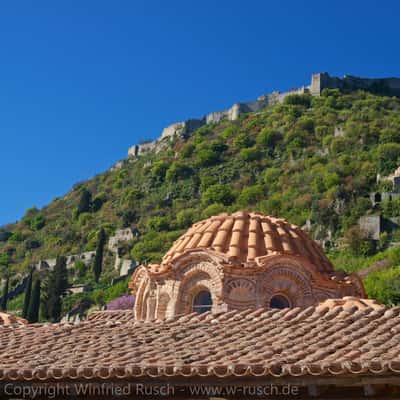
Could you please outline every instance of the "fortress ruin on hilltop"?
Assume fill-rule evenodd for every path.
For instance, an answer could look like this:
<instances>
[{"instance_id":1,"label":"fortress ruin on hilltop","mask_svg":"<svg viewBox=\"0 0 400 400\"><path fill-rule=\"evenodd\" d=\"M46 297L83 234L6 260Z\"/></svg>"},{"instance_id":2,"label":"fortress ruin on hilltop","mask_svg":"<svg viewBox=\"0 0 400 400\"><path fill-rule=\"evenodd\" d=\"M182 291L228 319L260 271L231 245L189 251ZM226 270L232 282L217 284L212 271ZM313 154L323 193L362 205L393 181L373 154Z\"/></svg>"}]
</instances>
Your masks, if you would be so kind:
<instances>
[{"instance_id":1,"label":"fortress ruin on hilltop","mask_svg":"<svg viewBox=\"0 0 400 400\"><path fill-rule=\"evenodd\" d=\"M220 111L212 112L199 119L189 119L185 121L175 123L163 129L162 133L158 139L130 147L128 151L128 156L132 157L136 157L149 151L160 151L169 138L176 136L181 137L189 134L209 123L217 123L225 119L234 121L242 114L253 112L258 112L264 108L271 105L282 103L285 97L292 94L303 94L308 93L314 96L319 96L324 89L339 89L344 92L359 90L364 90L383 95L400 96L400 78L363 78L346 75L341 78L330 76L327 72L312 74L310 85L302 87L285 92L274 92L260 96L255 101L235 103L228 109Z\"/></svg>"}]
</instances>

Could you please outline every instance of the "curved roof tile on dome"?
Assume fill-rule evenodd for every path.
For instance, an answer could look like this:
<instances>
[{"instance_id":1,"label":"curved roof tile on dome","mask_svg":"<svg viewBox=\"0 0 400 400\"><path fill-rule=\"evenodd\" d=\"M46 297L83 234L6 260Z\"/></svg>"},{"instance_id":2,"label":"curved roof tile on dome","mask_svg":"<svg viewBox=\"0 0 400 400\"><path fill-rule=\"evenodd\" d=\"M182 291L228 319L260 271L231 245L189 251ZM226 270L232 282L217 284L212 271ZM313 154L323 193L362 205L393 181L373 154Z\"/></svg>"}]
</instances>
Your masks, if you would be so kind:
<instances>
[{"instance_id":1,"label":"curved roof tile on dome","mask_svg":"<svg viewBox=\"0 0 400 400\"><path fill-rule=\"evenodd\" d=\"M9 326L11 325L16 326L21 325L25 325L29 322L28 321L22 318L18 317L14 315L3 312L0 312L0 326Z\"/></svg>"},{"instance_id":2,"label":"curved roof tile on dome","mask_svg":"<svg viewBox=\"0 0 400 400\"><path fill-rule=\"evenodd\" d=\"M164 257L161 264L165 266L184 253L190 250L207 248L226 255L232 259L247 264L255 263L258 257L280 254L288 254L302 256L316 266L320 272L333 272L333 267L318 244L311 239L298 227L283 219L252 213L239 212L232 214L221 214L196 223L183 235L176 241Z\"/></svg>"}]
</instances>

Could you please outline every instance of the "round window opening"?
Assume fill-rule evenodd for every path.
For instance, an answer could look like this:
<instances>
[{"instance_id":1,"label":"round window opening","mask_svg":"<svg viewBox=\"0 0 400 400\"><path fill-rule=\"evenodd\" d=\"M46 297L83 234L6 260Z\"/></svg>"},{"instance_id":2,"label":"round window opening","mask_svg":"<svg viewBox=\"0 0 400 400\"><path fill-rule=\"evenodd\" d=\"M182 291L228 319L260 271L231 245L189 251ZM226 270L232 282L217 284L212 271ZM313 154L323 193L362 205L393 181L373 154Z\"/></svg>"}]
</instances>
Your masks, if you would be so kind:
<instances>
[{"instance_id":1,"label":"round window opening","mask_svg":"<svg viewBox=\"0 0 400 400\"><path fill-rule=\"evenodd\" d=\"M210 292L208 291L203 290L198 293L197 294L193 299L193 311L199 313L203 313L211 310L212 306L212 300Z\"/></svg>"},{"instance_id":2,"label":"round window opening","mask_svg":"<svg viewBox=\"0 0 400 400\"><path fill-rule=\"evenodd\" d=\"M272 297L270 301L270 306L271 308L280 309L288 308L291 306L289 301L285 296L281 295L276 295Z\"/></svg>"}]
</instances>

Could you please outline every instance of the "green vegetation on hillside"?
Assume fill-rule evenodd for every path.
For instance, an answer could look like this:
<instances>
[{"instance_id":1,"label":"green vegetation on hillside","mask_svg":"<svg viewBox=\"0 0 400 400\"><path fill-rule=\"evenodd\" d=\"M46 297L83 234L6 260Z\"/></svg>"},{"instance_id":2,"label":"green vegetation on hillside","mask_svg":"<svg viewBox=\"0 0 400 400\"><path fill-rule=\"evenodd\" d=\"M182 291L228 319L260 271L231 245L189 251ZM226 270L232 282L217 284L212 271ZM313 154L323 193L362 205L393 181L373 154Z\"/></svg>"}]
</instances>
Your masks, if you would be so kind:
<instances>
[{"instance_id":1,"label":"green vegetation on hillside","mask_svg":"<svg viewBox=\"0 0 400 400\"><path fill-rule=\"evenodd\" d=\"M157 262L177 237L195 221L224 211L228 212L245 209L283 217L301 226L309 219L315 232L332 231L334 243L348 243L353 256L367 259L378 251L384 251L389 239L383 240L376 245L367 238L358 236L355 227L359 217L373 211L380 211L389 216L400 216L400 202L384 203L381 210L373 210L368 197L368 193L383 188L376 183L376 174L386 175L393 172L400 162L400 99L378 96L363 92L343 94L336 90L325 90L320 98L307 95L291 95L281 104L267 108L261 112L242 115L238 120L206 125L186 139L174 139L162 152L145 154L137 159L130 159L120 170L108 171L76 186L65 196L57 199L41 210L30 208L20 222L0 229L0 263L3 271L25 271L29 265L39 260L96 249L99 233L103 229L108 237L118 228L135 225L140 233L124 250L139 262ZM400 237L399 231L392 235Z\"/></svg>"}]
</instances>

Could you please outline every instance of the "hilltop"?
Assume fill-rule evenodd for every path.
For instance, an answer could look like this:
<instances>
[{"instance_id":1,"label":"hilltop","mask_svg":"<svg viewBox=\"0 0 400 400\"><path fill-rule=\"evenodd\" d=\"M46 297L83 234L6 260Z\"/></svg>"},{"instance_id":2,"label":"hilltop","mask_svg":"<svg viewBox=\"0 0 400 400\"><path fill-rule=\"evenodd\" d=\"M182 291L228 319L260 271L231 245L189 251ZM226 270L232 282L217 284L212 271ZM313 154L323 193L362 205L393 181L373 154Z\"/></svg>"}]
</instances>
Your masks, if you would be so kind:
<instances>
[{"instance_id":1,"label":"hilltop","mask_svg":"<svg viewBox=\"0 0 400 400\"><path fill-rule=\"evenodd\" d=\"M395 223L400 214L400 203L394 181L384 178L394 173L400 163L400 101L398 97L399 81L395 78L372 80L349 77L341 79L318 73L310 86L272 97L267 95L252 103L238 103L234 108L237 112L221 112L218 117L176 124L151 145L134 147L127 159L116 164L112 169L74 186L70 192L41 209L30 208L19 223L4 226L0 231L0 262L2 275L13 274L15 286L31 265L63 255L73 255L95 251L98 231L103 227L109 238L128 227L128 237L107 250L104 271L99 284L94 284L90 271L90 264L71 258L70 282L90 285L99 291L108 287L112 279L120 275L115 259L117 253L119 263L125 259L140 263L158 261L176 238L195 221L224 211L231 212L242 209L283 217L309 231L312 236L323 244L338 267L353 271L392 254L388 267L400 265L394 250L387 249L400 240L400 227ZM377 215L391 222L390 226L382 228L376 236L359 224L359 217ZM382 275L381 286L386 291L388 280L393 281L400 278L396 268L373 273ZM378 200L370 198L377 193L392 194ZM389 294L383 301L394 302L395 298ZM68 303L68 307L80 296L75 295ZM370 290L382 290L370 283Z\"/></svg>"}]
</instances>

